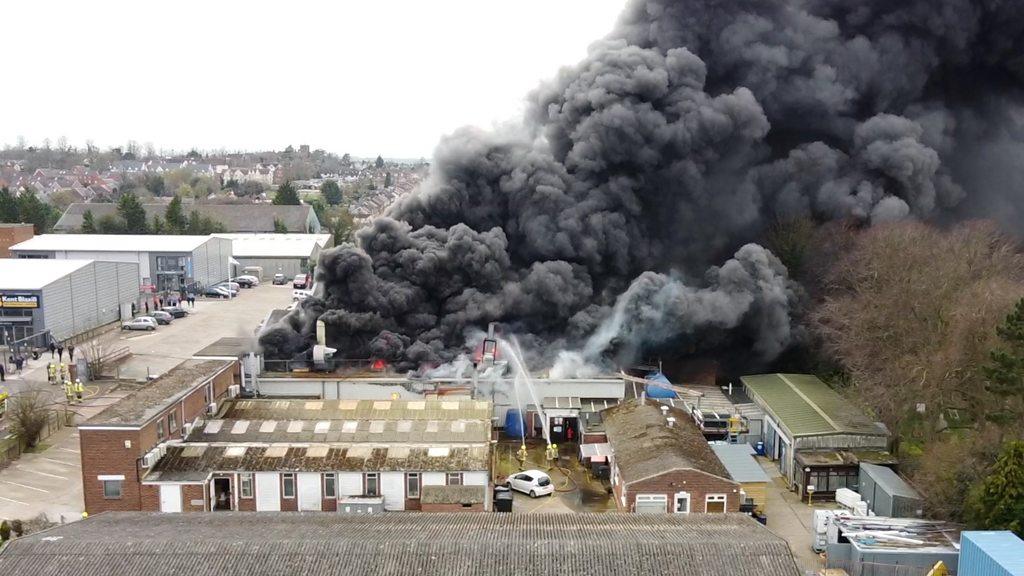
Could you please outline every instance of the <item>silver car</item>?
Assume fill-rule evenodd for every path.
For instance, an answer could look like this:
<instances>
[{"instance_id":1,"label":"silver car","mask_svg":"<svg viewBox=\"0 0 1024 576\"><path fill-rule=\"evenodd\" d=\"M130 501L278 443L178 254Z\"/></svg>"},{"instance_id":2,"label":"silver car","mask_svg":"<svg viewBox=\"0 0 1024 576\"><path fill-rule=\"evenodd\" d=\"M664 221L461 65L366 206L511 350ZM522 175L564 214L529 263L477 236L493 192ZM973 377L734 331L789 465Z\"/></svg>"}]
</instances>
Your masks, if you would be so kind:
<instances>
[{"instance_id":1,"label":"silver car","mask_svg":"<svg viewBox=\"0 0 1024 576\"><path fill-rule=\"evenodd\" d=\"M146 316L142 316L123 323L121 328L124 330L140 330L153 331L157 329L157 321L152 317Z\"/></svg>"}]
</instances>

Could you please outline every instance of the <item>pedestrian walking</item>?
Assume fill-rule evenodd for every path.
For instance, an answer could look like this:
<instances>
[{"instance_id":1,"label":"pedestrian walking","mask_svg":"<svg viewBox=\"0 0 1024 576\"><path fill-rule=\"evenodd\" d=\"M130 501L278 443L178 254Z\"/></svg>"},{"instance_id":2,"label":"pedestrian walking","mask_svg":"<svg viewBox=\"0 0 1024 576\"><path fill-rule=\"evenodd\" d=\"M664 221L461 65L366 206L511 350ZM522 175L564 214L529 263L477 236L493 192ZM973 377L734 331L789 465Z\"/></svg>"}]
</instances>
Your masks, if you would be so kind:
<instances>
[{"instance_id":1,"label":"pedestrian walking","mask_svg":"<svg viewBox=\"0 0 1024 576\"><path fill-rule=\"evenodd\" d=\"M52 338L49 344L49 349L51 353L51 360L54 356L54 354L56 350L56 345Z\"/></svg>"},{"instance_id":2,"label":"pedestrian walking","mask_svg":"<svg viewBox=\"0 0 1024 576\"><path fill-rule=\"evenodd\" d=\"M6 378L6 372L5 363L1 361L0 362L0 382L4 382Z\"/></svg>"},{"instance_id":3,"label":"pedestrian walking","mask_svg":"<svg viewBox=\"0 0 1024 576\"><path fill-rule=\"evenodd\" d=\"M24 360L20 355L14 358L14 361L17 373L21 374L23 368Z\"/></svg>"},{"instance_id":4,"label":"pedestrian walking","mask_svg":"<svg viewBox=\"0 0 1024 576\"><path fill-rule=\"evenodd\" d=\"M145 312L148 316L149 312L149 302L148 300L144 302L144 306Z\"/></svg>"},{"instance_id":5,"label":"pedestrian walking","mask_svg":"<svg viewBox=\"0 0 1024 576\"><path fill-rule=\"evenodd\" d=\"M131 313L133 317L136 315L137 308L135 303L133 302L131 305Z\"/></svg>"},{"instance_id":6,"label":"pedestrian walking","mask_svg":"<svg viewBox=\"0 0 1024 576\"><path fill-rule=\"evenodd\" d=\"M64 346L63 343L57 345L58 359L62 361L63 361Z\"/></svg>"},{"instance_id":7,"label":"pedestrian walking","mask_svg":"<svg viewBox=\"0 0 1024 576\"><path fill-rule=\"evenodd\" d=\"M69 358L69 362L73 362L74 358L75 347L73 343L69 343L68 348Z\"/></svg>"},{"instance_id":8,"label":"pedestrian walking","mask_svg":"<svg viewBox=\"0 0 1024 576\"><path fill-rule=\"evenodd\" d=\"M76 379L74 386L75 396L78 404L82 403L84 390L84 387L80 379Z\"/></svg>"}]
</instances>

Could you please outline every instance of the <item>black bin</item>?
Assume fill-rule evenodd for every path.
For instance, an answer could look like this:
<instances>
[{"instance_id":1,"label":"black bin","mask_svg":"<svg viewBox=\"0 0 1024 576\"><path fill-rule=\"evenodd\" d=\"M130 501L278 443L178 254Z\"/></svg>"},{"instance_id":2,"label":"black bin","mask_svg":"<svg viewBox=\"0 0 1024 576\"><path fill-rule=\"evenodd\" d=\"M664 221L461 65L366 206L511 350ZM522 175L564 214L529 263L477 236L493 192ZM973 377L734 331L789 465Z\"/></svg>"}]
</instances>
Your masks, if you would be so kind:
<instances>
[{"instance_id":1,"label":"black bin","mask_svg":"<svg viewBox=\"0 0 1024 576\"><path fill-rule=\"evenodd\" d=\"M501 486L496 486L494 492L494 512L506 512L511 513L513 508L513 494L509 488Z\"/></svg>"}]
</instances>

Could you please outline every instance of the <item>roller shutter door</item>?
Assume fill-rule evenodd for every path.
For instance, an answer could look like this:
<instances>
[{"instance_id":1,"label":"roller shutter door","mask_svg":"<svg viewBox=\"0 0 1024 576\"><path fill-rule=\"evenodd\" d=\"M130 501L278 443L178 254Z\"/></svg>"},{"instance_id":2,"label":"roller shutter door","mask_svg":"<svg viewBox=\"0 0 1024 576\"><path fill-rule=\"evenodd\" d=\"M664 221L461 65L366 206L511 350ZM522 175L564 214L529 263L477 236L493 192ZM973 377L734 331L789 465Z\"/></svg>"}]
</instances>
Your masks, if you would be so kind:
<instances>
[{"instance_id":1,"label":"roller shutter door","mask_svg":"<svg viewBox=\"0 0 1024 576\"><path fill-rule=\"evenodd\" d=\"M256 481L257 511L280 511L281 508L279 474L275 473L256 473L255 477Z\"/></svg>"}]
</instances>

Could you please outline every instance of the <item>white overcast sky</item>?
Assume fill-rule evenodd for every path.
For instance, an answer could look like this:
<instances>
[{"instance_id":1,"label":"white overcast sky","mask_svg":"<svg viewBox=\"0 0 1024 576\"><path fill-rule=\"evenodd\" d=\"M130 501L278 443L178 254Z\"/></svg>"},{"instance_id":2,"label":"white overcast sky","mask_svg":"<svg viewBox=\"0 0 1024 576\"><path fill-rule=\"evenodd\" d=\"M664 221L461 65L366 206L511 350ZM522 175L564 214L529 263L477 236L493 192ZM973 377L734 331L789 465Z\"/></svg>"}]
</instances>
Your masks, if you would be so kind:
<instances>
[{"instance_id":1,"label":"white overcast sky","mask_svg":"<svg viewBox=\"0 0 1024 576\"><path fill-rule=\"evenodd\" d=\"M626 0L343 0L251 2L217 0L164 2L90 0L10 2L3 8L6 88L0 98L0 144L14 144L20 135L31 145L62 137L80 147L89 139L102 148L134 141L154 144L157 149L278 149L303 143L337 153L404 158L429 157L440 136L467 124L487 127L520 116L524 96L539 82L584 57L588 45L610 31Z\"/></svg>"}]
</instances>

